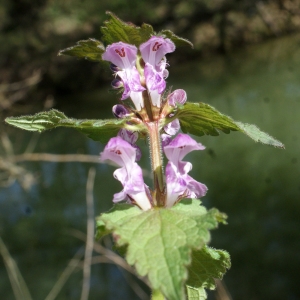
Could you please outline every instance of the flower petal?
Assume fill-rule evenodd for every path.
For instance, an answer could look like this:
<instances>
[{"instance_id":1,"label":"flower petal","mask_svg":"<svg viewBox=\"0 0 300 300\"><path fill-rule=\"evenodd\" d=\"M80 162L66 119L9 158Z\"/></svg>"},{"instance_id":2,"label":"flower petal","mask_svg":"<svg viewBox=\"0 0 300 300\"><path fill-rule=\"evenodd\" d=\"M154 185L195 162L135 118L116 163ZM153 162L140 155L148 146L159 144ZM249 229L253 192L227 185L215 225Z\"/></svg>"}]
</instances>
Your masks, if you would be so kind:
<instances>
[{"instance_id":1,"label":"flower petal","mask_svg":"<svg viewBox=\"0 0 300 300\"><path fill-rule=\"evenodd\" d=\"M118 202L124 200L134 201L138 206L144 210L151 209L152 206L149 199L149 194L147 191L143 178L142 170L135 161L136 157L136 149L129 143L118 136L118 137L113 138L109 141L101 155L100 160L110 160L122 167L114 171L114 177L121 182L123 186L123 190L120 192L115 194L113 200L114 202ZM133 141L136 137L130 137Z\"/></svg>"},{"instance_id":2,"label":"flower petal","mask_svg":"<svg viewBox=\"0 0 300 300\"><path fill-rule=\"evenodd\" d=\"M119 130L118 135L119 136L124 140L131 144L131 145L135 143L137 141L138 137L138 132L134 132L126 129L124 128L123 128Z\"/></svg>"},{"instance_id":3,"label":"flower petal","mask_svg":"<svg viewBox=\"0 0 300 300\"><path fill-rule=\"evenodd\" d=\"M171 136L176 134L179 130L180 128L180 124L178 119L176 119L164 126L164 130L167 134L171 135Z\"/></svg>"},{"instance_id":4,"label":"flower petal","mask_svg":"<svg viewBox=\"0 0 300 300\"><path fill-rule=\"evenodd\" d=\"M125 100L126 99L130 96L130 92L141 92L146 89L141 85L140 81L140 77L138 72L136 68L132 67L131 69L128 69L117 72L116 74L122 79L124 87L124 91L121 100Z\"/></svg>"},{"instance_id":5,"label":"flower petal","mask_svg":"<svg viewBox=\"0 0 300 300\"><path fill-rule=\"evenodd\" d=\"M151 64L147 63L146 64L144 69L145 81L146 79L146 84L149 90L157 90L159 94L163 93L166 87L166 83L163 77L163 72L157 72L155 69Z\"/></svg>"},{"instance_id":6,"label":"flower petal","mask_svg":"<svg viewBox=\"0 0 300 300\"><path fill-rule=\"evenodd\" d=\"M142 93L143 92L136 92L132 91L131 93L130 91L130 97L135 106L136 110L139 111L144 107L144 99Z\"/></svg>"},{"instance_id":7,"label":"flower petal","mask_svg":"<svg viewBox=\"0 0 300 300\"><path fill-rule=\"evenodd\" d=\"M130 114L129 110L124 106L120 104L116 104L118 105L114 105L112 108L113 115L117 118L124 118Z\"/></svg>"},{"instance_id":8,"label":"flower petal","mask_svg":"<svg viewBox=\"0 0 300 300\"><path fill-rule=\"evenodd\" d=\"M179 89L175 90L170 94L168 98L169 104L170 105L174 107L178 106L177 105L177 103L182 105L183 104L186 102L187 98L186 92L182 89Z\"/></svg>"},{"instance_id":9,"label":"flower petal","mask_svg":"<svg viewBox=\"0 0 300 300\"><path fill-rule=\"evenodd\" d=\"M141 44L139 48L143 59L145 62L150 64L156 68L158 72L159 70L159 64L163 58L167 53L170 53L175 51L175 46L173 42L169 39L165 39L161 37L152 36L147 42Z\"/></svg>"},{"instance_id":10,"label":"flower petal","mask_svg":"<svg viewBox=\"0 0 300 300\"><path fill-rule=\"evenodd\" d=\"M172 140L171 136L167 134L161 134L162 146L163 148L169 144Z\"/></svg>"},{"instance_id":11,"label":"flower petal","mask_svg":"<svg viewBox=\"0 0 300 300\"><path fill-rule=\"evenodd\" d=\"M166 147L165 145L164 151L168 159L168 160L172 161L177 160L175 161L180 161L190 152L196 150L203 150L206 148L200 143L198 143L194 140L188 135L184 134L178 134Z\"/></svg>"},{"instance_id":12,"label":"flower petal","mask_svg":"<svg viewBox=\"0 0 300 300\"><path fill-rule=\"evenodd\" d=\"M102 59L108 61L112 63L116 66L122 69L126 69L131 68L135 65L135 63L137 56L137 47L133 45L128 44L121 42L117 42L119 43L114 43L108 46L102 56Z\"/></svg>"},{"instance_id":13,"label":"flower petal","mask_svg":"<svg viewBox=\"0 0 300 300\"><path fill-rule=\"evenodd\" d=\"M187 184L187 192L186 197L189 198L200 198L206 195L208 189L206 185L199 182L193 179L191 176L188 175L187 174L185 179Z\"/></svg>"},{"instance_id":14,"label":"flower petal","mask_svg":"<svg viewBox=\"0 0 300 300\"><path fill-rule=\"evenodd\" d=\"M114 201L118 201L127 200L128 196L134 200L143 210L151 209L151 205L145 189L145 184L143 179L142 170L135 162L131 168L131 172L128 172L125 167L118 169L114 172L114 177L122 183L123 187L123 191L119 193L114 195ZM120 198L124 197L124 199Z\"/></svg>"},{"instance_id":15,"label":"flower petal","mask_svg":"<svg viewBox=\"0 0 300 300\"><path fill-rule=\"evenodd\" d=\"M164 147L164 151L169 161L166 167L166 176L167 190L166 207L170 207L174 205L177 201L184 197L193 198L199 198L204 196L207 191L207 187L203 184L193 179L188 173L192 168L192 164L190 162L186 162L182 161L183 157L190 152L194 150L203 150L204 148L203 144L198 143L187 135L185 134L178 134L176 138L171 141L168 145Z\"/></svg>"},{"instance_id":16,"label":"flower petal","mask_svg":"<svg viewBox=\"0 0 300 300\"><path fill-rule=\"evenodd\" d=\"M126 166L128 170L135 161L136 157L136 151L128 142L124 140L120 137L116 137L110 139L104 150L100 155L100 160L102 161L106 160L110 160L114 162L118 165L122 167Z\"/></svg>"}]
</instances>

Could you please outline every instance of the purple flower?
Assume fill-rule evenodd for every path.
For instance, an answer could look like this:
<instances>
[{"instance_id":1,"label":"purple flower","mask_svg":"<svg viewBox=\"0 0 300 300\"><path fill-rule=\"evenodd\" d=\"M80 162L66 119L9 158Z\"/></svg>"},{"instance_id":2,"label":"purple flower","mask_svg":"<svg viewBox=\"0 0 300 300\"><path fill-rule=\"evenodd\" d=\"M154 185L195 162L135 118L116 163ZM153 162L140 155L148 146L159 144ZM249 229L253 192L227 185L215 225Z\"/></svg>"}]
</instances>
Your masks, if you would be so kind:
<instances>
[{"instance_id":1,"label":"purple flower","mask_svg":"<svg viewBox=\"0 0 300 300\"><path fill-rule=\"evenodd\" d=\"M112 106L112 111L115 117L118 118L124 118L130 114L129 110L124 106L120 104L119 104Z\"/></svg>"},{"instance_id":2,"label":"purple flower","mask_svg":"<svg viewBox=\"0 0 300 300\"><path fill-rule=\"evenodd\" d=\"M165 39L161 37L152 36L147 42L141 44L139 48L143 59L145 63L144 73L147 87L150 93L152 104L159 107L160 105L160 96L166 88L166 84L165 79L168 75L166 68L167 63L166 62L165 55L174 51L175 47L174 43L169 39Z\"/></svg>"},{"instance_id":3,"label":"purple flower","mask_svg":"<svg viewBox=\"0 0 300 300\"><path fill-rule=\"evenodd\" d=\"M182 89L176 89L178 90L174 90L168 97L169 105L176 107L177 105L177 103L182 105L183 104L186 102L187 98L186 92Z\"/></svg>"},{"instance_id":4,"label":"purple flower","mask_svg":"<svg viewBox=\"0 0 300 300\"><path fill-rule=\"evenodd\" d=\"M112 88L115 89L119 89L124 87L124 85L121 79L117 77L117 78L114 79L111 83Z\"/></svg>"},{"instance_id":5,"label":"purple flower","mask_svg":"<svg viewBox=\"0 0 300 300\"><path fill-rule=\"evenodd\" d=\"M125 100L129 97L131 97L135 105L137 110L141 110L144 105L142 96L142 92L146 89L141 85L139 72L137 70L135 66L136 61L137 57L137 50L136 46L127 44L122 42L117 42L119 43L114 43L108 46L102 56L102 60L110 61L114 66L116 76L120 77L123 83L124 90L122 95L121 100ZM136 96L136 92L141 95L138 97ZM134 94L132 98L132 93Z\"/></svg>"},{"instance_id":6,"label":"purple flower","mask_svg":"<svg viewBox=\"0 0 300 300\"><path fill-rule=\"evenodd\" d=\"M168 145L164 147L164 151L169 161L166 167L167 197L165 207L171 207L179 200L184 197L191 198L200 198L204 196L207 191L207 187L203 184L193 179L188 173L192 168L192 164L189 162L185 162L181 160L190 152L196 150L202 150L206 148L202 144L198 143L189 136L185 134L178 134Z\"/></svg>"},{"instance_id":7,"label":"purple flower","mask_svg":"<svg viewBox=\"0 0 300 300\"><path fill-rule=\"evenodd\" d=\"M140 160L142 155L141 150L136 144L136 142L138 139L138 132L129 131L129 130L123 128L118 132L118 136L120 136L123 140L127 141L130 145L136 149L136 159L134 160L138 161Z\"/></svg>"},{"instance_id":8,"label":"purple flower","mask_svg":"<svg viewBox=\"0 0 300 300\"><path fill-rule=\"evenodd\" d=\"M164 64L163 69L165 69L165 60L162 60L166 54L175 51L175 46L173 42L169 39L165 39L161 37L152 36L148 41L142 44L141 44L139 48L143 59L146 63L148 63L154 67L158 72L161 71L161 65Z\"/></svg>"},{"instance_id":9,"label":"purple flower","mask_svg":"<svg viewBox=\"0 0 300 300\"><path fill-rule=\"evenodd\" d=\"M180 124L178 119L176 119L164 126L164 130L168 135L172 135L171 136L176 134L180 129Z\"/></svg>"},{"instance_id":10,"label":"purple flower","mask_svg":"<svg viewBox=\"0 0 300 300\"><path fill-rule=\"evenodd\" d=\"M118 202L123 200L132 201L136 203L142 210L149 210L152 206L150 202L149 197L148 189L144 182L142 174L142 170L135 161L136 159L136 149L127 142L120 137L115 137L110 139L104 150L101 154L100 159L102 161L106 160L110 160L115 163L121 167L114 172L114 177L122 183L123 187L122 191L114 195L113 202Z\"/></svg>"},{"instance_id":11,"label":"purple flower","mask_svg":"<svg viewBox=\"0 0 300 300\"><path fill-rule=\"evenodd\" d=\"M171 136L167 134L163 134L165 133L161 134L162 146L163 148L169 144L172 140Z\"/></svg>"},{"instance_id":12,"label":"purple flower","mask_svg":"<svg viewBox=\"0 0 300 300\"><path fill-rule=\"evenodd\" d=\"M161 135L162 140L162 144L163 148L169 144L172 141L171 136L175 135L180 129L180 124L178 119L176 119L164 126L164 131L166 132Z\"/></svg>"}]
</instances>

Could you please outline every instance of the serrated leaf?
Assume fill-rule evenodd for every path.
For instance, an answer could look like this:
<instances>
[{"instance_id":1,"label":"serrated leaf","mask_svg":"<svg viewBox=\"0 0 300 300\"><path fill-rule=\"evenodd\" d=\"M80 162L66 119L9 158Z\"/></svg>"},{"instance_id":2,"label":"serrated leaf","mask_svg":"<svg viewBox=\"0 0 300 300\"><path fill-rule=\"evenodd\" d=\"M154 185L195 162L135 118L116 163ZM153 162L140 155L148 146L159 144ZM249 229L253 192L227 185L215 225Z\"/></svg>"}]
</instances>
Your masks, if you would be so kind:
<instances>
[{"instance_id":1,"label":"serrated leaf","mask_svg":"<svg viewBox=\"0 0 300 300\"><path fill-rule=\"evenodd\" d=\"M218 250L205 246L199 250L194 250L192 253L192 264L188 268L189 276L186 284L195 290L199 289L200 291L205 288L210 289L215 289L215 279L221 279L227 270L231 265L229 253L223 250Z\"/></svg>"},{"instance_id":2,"label":"serrated leaf","mask_svg":"<svg viewBox=\"0 0 300 300\"><path fill-rule=\"evenodd\" d=\"M239 127L240 131L244 133L257 142L258 142L276 147L284 149L286 147L282 143L274 138L268 134L260 130L256 125L239 122L235 121L236 125Z\"/></svg>"},{"instance_id":3,"label":"serrated leaf","mask_svg":"<svg viewBox=\"0 0 300 300\"><path fill-rule=\"evenodd\" d=\"M282 143L266 133L261 131L259 128L254 125L246 124L239 122L234 121L232 118L223 114L218 111L213 107L207 104L203 103L190 103L188 102L183 105L178 107L178 109L175 115L172 119L178 118L179 119L182 131L186 133L190 133L199 136L206 135L210 135L215 136L219 135L219 131L223 131L225 133L230 133L230 131L239 131L244 133L254 140L254 141L280 148L284 148L284 145Z\"/></svg>"},{"instance_id":4,"label":"serrated leaf","mask_svg":"<svg viewBox=\"0 0 300 300\"><path fill-rule=\"evenodd\" d=\"M69 118L64 114L58 110L52 109L53 110L38 113L32 116L8 117L5 121L9 124L22 129L30 131L36 131L41 132L58 127L67 127L74 128L83 133L95 141L99 141L104 143L108 141L111 137L116 136L119 130L126 125L126 119L118 119L96 120L81 120Z\"/></svg>"},{"instance_id":5,"label":"serrated leaf","mask_svg":"<svg viewBox=\"0 0 300 300\"><path fill-rule=\"evenodd\" d=\"M176 35L170 30L162 30L157 35L165 37L163 38L168 38L174 42L174 43L177 47L184 46L190 46L192 49L194 46L193 47L193 43L186 39L179 37Z\"/></svg>"},{"instance_id":6,"label":"serrated leaf","mask_svg":"<svg viewBox=\"0 0 300 300\"><path fill-rule=\"evenodd\" d=\"M112 231L117 238L117 242L119 246L128 245L126 256L126 260L130 265L134 265L139 275L143 276L147 275L153 290L160 290L168 300L175 300L184 299L184 282L187 278L187 266L191 261L191 250L203 247L210 239L210 235L209 230L217 227L218 221L223 215L219 213L217 209L206 210L203 206L199 205L199 200L183 200L175 206L169 209L154 209L146 212L139 209L138 207L127 204L119 204L114 206L112 210L107 213L102 214L99 218L100 224L104 223L107 230Z\"/></svg>"},{"instance_id":7,"label":"serrated leaf","mask_svg":"<svg viewBox=\"0 0 300 300\"><path fill-rule=\"evenodd\" d=\"M106 13L110 16L109 20L105 21L103 27L101 27L101 31L103 35L102 40L108 45L113 43L122 41L122 42L134 45L138 47L141 44L147 41L154 33L152 26L148 24L143 24L139 27L131 23L127 23L118 18L117 16L110 12Z\"/></svg>"},{"instance_id":8,"label":"serrated leaf","mask_svg":"<svg viewBox=\"0 0 300 300\"><path fill-rule=\"evenodd\" d=\"M77 42L77 45L64 49L59 51L58 55L65 55L72 56L80 58L83 58L91 61L98 62L102 61L102 54L104 53L105 49L103 43L95 39L90 38L89 40L82 40Z\"/></svg>"}]
</instances>

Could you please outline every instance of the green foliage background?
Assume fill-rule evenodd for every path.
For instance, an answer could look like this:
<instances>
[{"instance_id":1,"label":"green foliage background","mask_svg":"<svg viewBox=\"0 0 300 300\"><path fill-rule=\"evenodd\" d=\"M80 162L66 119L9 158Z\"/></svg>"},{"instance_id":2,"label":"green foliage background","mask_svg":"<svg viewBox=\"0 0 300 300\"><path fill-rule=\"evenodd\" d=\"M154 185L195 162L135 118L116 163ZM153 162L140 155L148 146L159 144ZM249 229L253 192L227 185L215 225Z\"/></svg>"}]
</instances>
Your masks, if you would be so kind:
<instances>
[{"instance_id":1,"label":"green foliage background","mask_svg":"<svg viewBox=\"0 0 300 300\"><path fill-rule=\"evenodd\" d=\"M243 44L256 43L271 37L275 37L300 29L300 18L298 13L300 8L300 0L261 1L255 0L176 0L170 1L152 0L105 0L101 1L87 0L68 0L64 1L54 0L0 0L0 82L13 82L21 80L30 76L34 70L40 69L43 75L42 80L34 92L24 96L24 100L39 102L43 101L47 94L68 93L84 89L88 90L99 85L100 81L107 80L108 74L102 69L96 68L94 64L89 64L67 60L57 60L56 56L58 49L62 49L78 40L90 38L100 38L99 27L106 18L105 11L113 11L122 19L140 25L144 22L152 24L156 30L169 29L179 35L191 40L195 46L195 51L179 51L169 59L176 61L181 61L216 52L227 52ZM85 73L94 75L86 78ZM77 76L72 75L77 72Z\"/></svg>"}]
</instances>

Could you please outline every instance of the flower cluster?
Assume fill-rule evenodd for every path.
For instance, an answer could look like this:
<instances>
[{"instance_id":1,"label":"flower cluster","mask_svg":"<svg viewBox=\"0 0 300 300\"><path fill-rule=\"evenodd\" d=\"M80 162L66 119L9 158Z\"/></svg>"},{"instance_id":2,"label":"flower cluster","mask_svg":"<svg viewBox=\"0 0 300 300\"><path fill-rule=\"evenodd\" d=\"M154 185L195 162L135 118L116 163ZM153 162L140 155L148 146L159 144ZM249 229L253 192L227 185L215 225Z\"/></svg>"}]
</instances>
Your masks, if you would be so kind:
<instances>
[{"instance_id":1,"label":"flower cluster","mask_svg":"<svg viewBox=\"0 0 300 300\"><path fill-rule=\"evenodd\" d=\"M168 71L166 69L166 62L165 55L174 51L175 49L175 45L171 40L153 36L146 42L139 46L139 50L140 54L138 54L138 50L136 46L127 44L120 42L109 45L102 57L103 59L113 63L112 69L115 73L117 79L113 83L113 87L123 87L124 91L120 100L124 100L130 97L138 111L144 107L143 91L148 90L152 101L152 105L159 107L160 105L160 97L166 87L165 79L168 75ZM144 66L140 65L139 58L142 58Z\"/></svg>"},{"instance_id":2,"label":"flower cluster","mask_svg":"<svg viewBox=\"0 0 300 300\"><path fill-rule=\"evenodd\" d=\"M114 172L114 177L121 182L124 190L114 195L113 202L125 201L137 205L143 210L148 210L156 206L171 207L182 198L201 198L207 193L207 187L203 184L198 182L188 175L192 168L192 164L182 160L189 152L196 150L204 150L204 146L185 134L179 134L173 139L180 129L179 120L175 118L175 112L178 105L183 105L187 100L186 91L179 89L165 96L166 80L168 74L165 54L175 51L175 44L169 39L153 35L148 41L140 45L139 49L135 46L121 42L110 44L101 58L110 62L115 78L111 85L116 89L122 89L121 101L130 98L135 108L120 104L113 106L113 114L118 118L125 118L131 129L121 129L117 137L111 138L101 155L101 160L111 160L121 167ZM144 132L148 135L154 181L154 189L152 190L144 183L142 170L136 162L141 158L141 152L136 143L140 134L139 129L135 130L134 124L142 124ZM163 173L162 150L168 160Z\"/></svg>"}]
</instances>

